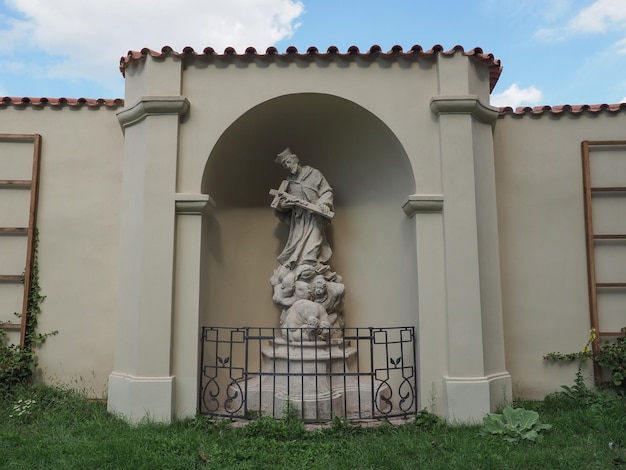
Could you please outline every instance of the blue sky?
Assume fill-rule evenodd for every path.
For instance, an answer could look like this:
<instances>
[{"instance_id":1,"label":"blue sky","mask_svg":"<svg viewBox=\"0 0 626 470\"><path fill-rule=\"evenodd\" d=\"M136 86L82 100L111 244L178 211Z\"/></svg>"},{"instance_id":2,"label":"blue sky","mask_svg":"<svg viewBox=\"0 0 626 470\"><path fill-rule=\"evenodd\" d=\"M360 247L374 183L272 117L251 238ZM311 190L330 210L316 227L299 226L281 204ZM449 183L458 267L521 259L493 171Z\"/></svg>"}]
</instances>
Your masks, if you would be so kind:
<instances>
[{"instance_id":1,"label":"blue sky","mask_svg":"<svg viewBox=\"0 0 626 470\"><path fill-rule=\"evenodd\" d=\"M396 44L406 49L418 43L426 50L439 43L447 50L458 44L468 50L478 46L501 60L504 70L492 95L492 103L499 106L615 103L626 100L626 0L245 0L179 0L167 3L150 0L0 0L0 96L123 98L123 80L118 70L119 58L130 49L172 47L177 51L188 45L199 51L210 45L220 52L229 45L242 52L249 45L261 51L273 44L282 52L292 44L302 51L312 45L324 50L333 45L344 51L353 44L364 50L377 43L386 51Z\"/></svg>"}]
</instances>

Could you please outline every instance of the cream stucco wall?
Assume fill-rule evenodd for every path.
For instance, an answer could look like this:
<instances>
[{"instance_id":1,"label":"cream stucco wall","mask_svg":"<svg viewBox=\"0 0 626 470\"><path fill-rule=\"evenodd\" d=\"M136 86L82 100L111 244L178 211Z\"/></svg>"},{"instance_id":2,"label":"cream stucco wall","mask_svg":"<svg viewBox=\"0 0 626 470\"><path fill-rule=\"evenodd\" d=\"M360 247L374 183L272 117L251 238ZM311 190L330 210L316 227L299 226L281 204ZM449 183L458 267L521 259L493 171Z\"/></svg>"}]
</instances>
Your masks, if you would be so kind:
<instances>
[{"instance_id":1,"label":"cream stucco wall","mask_svg":"<svg viewBox=\"0 0 626 470\"><path fill-rule=\"evenodd\" d=\"M539 116L504 116L497 122L494 140L495 145L502 284L507 368L512 374L515 395L527 398L539 398L558 389L560 385L572 383L576 367L544 363L542 356L551 351L572 352L579 351L587 341L590 326L587 281L581 149L581 140L618 140L623 138L626 119L625 113L576 114L566 113L556 116L547 112Z\"/></svg>"},{"instance_id":2,"label":"cream stucco wall","mask_svg":"<svg viewBox=\"0 0 626 470\"><path fill-rule=\"evenodd\" d=\"M42 138L38 219L39 239L39 265L41 293L46 296L39 321L39 332L58 331L58 335L50 338L37 352L40 369L38 379L82 389L95 396L105 396L108 376L113 366L115 315L117 308L120 217L121 161L124 138L115 117L115 109L82 107L78 108L43 106L9 106L0 107L0 134L40 134Z\"/></svg>"}]
</instances>

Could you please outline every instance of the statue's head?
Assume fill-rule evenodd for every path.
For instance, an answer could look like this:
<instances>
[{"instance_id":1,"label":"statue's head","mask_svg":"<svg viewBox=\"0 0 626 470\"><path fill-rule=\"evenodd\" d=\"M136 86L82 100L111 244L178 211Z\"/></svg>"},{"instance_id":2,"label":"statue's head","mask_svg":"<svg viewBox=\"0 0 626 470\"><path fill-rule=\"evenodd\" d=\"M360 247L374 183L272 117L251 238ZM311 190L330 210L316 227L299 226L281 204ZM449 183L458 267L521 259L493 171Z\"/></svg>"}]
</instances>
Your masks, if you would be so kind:
<instances>
[{"instance_id":1,"label":"statue's head","mask_svg":"<svg viewBox=\"0 0 626 470\"><path fill-rule=\"evenodd\" d=\"M290 148L288 147L276 156L275 162L279 164L289 171L292 174L296 174L300 166L299 163L299 159L295 153L291 152Z\"/></svg>"},{"instance_id":2,"label":"statue's head","mask_svg":"<svg viewBox=\"0 0 626 470\"><path fill-rule=\"evenodd\" d=\"M326 281L323 276L317 276L314 280L312 284L312 292L315 298L319 298L323 297L326 293L327 289L327 285Z\"/></svg>"}]
</instances>

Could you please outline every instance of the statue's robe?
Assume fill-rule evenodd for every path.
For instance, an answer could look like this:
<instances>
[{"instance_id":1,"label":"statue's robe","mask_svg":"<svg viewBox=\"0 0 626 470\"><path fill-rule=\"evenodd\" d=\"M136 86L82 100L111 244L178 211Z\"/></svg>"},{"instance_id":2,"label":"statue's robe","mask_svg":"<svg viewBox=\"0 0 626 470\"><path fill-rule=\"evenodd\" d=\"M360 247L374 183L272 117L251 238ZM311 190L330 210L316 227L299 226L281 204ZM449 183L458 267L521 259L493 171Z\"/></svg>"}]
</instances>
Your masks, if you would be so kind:
<instances>
[{"instance_id":1,"label":"statue's robe","mask_svg":"<svg viewBox=\"0 0 626 470\"><path fill-rule=\"evenodd\" d=\"M293 268L301 264L309 264L314 266L320 263L325 264L331 257L332 251L325 237L325 227L328 223L328 219L304 208L296 206L287 211L277 210L277 214L281 220L290 226L289 236L284 249L277 259L282 264ZM285 192L303 201L318 205L325 205L333 211L333 191L320 171L308 166L303 166L297 175L288 175Z\"/></svg>"}]
</instances>

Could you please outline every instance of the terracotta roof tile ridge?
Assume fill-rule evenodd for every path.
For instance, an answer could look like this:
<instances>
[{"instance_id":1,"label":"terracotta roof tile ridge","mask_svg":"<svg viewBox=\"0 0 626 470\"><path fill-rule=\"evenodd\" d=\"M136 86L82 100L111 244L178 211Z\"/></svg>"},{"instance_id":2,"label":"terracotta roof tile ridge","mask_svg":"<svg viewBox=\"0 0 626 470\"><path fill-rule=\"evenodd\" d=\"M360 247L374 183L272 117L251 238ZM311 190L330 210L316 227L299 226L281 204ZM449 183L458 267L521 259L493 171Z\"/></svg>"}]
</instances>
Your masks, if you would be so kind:
<instances>
[{"instance_id":1,"label":"terracotta roof tile ridge","mask_svg":"<svg viewBox=\"0 0 626 470\"><path fill-rule=\"evenodd\" d=\"M513 108L509 106L499 108L499 113L502 118L507 115L514 116L538 116L546 114L554 115L571 114L576 114L589 113L596 114L602 112L617 113L626 110L626 103L622 102L621 103L609 104L605 103L599 104L591 104L575 105L567 104L551 106L547 105L537 106L532 107L528 106L524 106Z\"/></svg>"},{"instance_id":2,"label":"terracotta roof tile ridge","mask_svg":"<svg viewBox=\"0 0 626 470\"><path fill-rule=\"evenodd\" d=\"M308 47L305 52L299 52L297 48L293 46L287 47L284 53L280 53L275 46L268 47L264 53L260 53L253 47L246 48L243 53L238 53L234 47L226 47L221 54L211 47L204 48L201 53L188 46L183 48L182 52L176 52L169 46L164 46L160 51L144 48L139 51L131 50L120 59L120 71L124 77L128 66L149 56L156 59L160 59L170 56L178 58L251 58L256 57L303 58L316 56L323 58L329 58L333 57L344 58L358 57L365 58L377 56L390 58L397 57L408 58L412 56L423 57L428 57L440 54L450 56L459 53L469 57L473 57L481 61L490 68L490 92L494 88L502 71L501 62L491 54L485 54L482 49L477 47L466 51L462 46L458 45L447 51L441 45L437 44L430 49L425 51L420 45L414 45L405 52L401 46L395 45L387 52L383 52L379 45L373 45L366 51L361 52L357 46L350 46L344 54L335 46L329 46L325 52L321 52L316 46Z\"/></svg>"},{"instance_id":3,"label":"terracotta roof tile ridge","mask_svg":"<svg viewBox=\"0 0 626 470\"><path fill-rule=\"evenodd\" d=\"M446 52L441 51L442 54L448 56L459 53L469 57L473 57L483 62L485 65L490 67L490 93L492 92L499 79L503 69L500 60L495 58L494 54L488 53L484 53L483 49L479 47L475 47L467 51L460 45L453 46L453 48Z\"/></svg>"},{"instance_id":4,"label":"terracotta roof tile ridge","mask_svg":"<svg viewBox=\"0 0 626 470\"><path fill-rule=\"evenodd\" d=\"M369 56L375 54L380 54L390 56L396 55L407 56L413 55L428 56L440 53L448 56L457 53L461 53L467 56L475 56L485 61L489 61L496 65L500 66L500 61L494 58L493 54L484 54L482 48L474 48L466 51L460 44L447 51L440 45L436 45L426 52L420 45L413 45L406 53L400 45L395 45L386 53L382 52L382 48L378 45L373 45L367 52L361 52L358 47L353 45L349 47L345 53L341 53L337 46L328 46L326 53L320 52L318 48L313 46L308 48L305 53L300 53L294 45L286 48L285 53L280 54L275 46L268 47L264 54L259 52L253 47L246 48L244 52L240 54L232 47L226 47L222 54L217 53L213 47L206 47L200 54L189 46L183 48L182 52L176 52L169 46L164 46L160 51L144 48L138 51L134 50L128 51L127 55L122 57L120 61L120 68L123 74L126 67L133 62L149 56L159 59L167 56L180 57L220 57L233 56L237 57L256 56L289 56L294 55L303 57L309 55L317 55L321 56L336 55L340 57L359 56Z\"/></svg>"},{"instance_id":5,"label":"terracotta roof tile ridge","mask_svg":"<svg viewBox=\"0 0 626 470\"><path fill-rule=\"evenodd\" d=\"M106 108L116 109L124 106L124 100L120 98L112 99L108 99L100 98L96 99L84 98L68 98L62 97L58 98L38 97L12 97L6 96L0 98L0 106L5 106L28 107L26 106L39 107L49 106L54 108L63 107L79 108L83 107L92 108L98 108L103 106Z\"/></svg>"}]
</instances>

